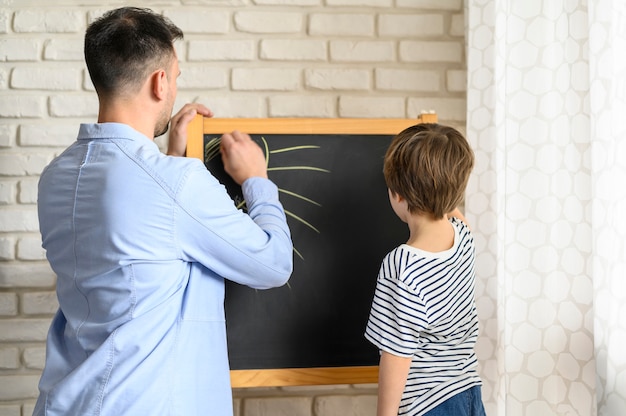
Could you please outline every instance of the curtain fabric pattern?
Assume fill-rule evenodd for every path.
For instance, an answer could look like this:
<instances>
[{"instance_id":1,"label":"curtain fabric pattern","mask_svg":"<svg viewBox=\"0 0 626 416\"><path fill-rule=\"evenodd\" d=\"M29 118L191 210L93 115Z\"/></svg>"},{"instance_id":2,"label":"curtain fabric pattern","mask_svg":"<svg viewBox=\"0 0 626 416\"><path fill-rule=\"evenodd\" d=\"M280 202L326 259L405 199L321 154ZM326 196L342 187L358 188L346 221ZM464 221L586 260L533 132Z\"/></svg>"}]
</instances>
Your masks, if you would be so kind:
<instances>
[{"instance_id":1,"label":"curtain fabric pattern","mask_svg":"<svg viewBox=\"0 0 626 416\"><path fill-rule=\"evenodd\" d=\"M468 186L465 209L477 241L477 304L482 334L476 347L484 382L483 395L489 416L583 415L626 416L626 191L626 2L619 0L466 0L468 86L467 136L476 152L476 166Z\"/></svg>"}]
</instances>

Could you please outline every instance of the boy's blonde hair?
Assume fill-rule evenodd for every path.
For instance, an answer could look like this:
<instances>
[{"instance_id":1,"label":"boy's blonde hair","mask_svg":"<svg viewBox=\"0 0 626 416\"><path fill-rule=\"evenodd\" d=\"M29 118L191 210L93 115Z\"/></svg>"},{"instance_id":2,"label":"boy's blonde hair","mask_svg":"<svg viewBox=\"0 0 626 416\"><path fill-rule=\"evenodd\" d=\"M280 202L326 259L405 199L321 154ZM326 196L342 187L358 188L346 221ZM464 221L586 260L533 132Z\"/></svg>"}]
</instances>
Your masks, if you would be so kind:
<instances>
[{"instance_id":1,"label":"boy's blonde hair","mask_svg":"<svg viewBox=\"0 0 626 416\"><path fill-rule=\"evenodd\" d=\"M446 214L452 211L462 203L466 186L474 163L474 153L463 135L454 128L437 124L424 123L409 127L394 137L386 153L384 161L384 178L389 189L402 197L407 201L409 213L429 214L435 219L441 219Z\"/></svg>"}]
</instances>

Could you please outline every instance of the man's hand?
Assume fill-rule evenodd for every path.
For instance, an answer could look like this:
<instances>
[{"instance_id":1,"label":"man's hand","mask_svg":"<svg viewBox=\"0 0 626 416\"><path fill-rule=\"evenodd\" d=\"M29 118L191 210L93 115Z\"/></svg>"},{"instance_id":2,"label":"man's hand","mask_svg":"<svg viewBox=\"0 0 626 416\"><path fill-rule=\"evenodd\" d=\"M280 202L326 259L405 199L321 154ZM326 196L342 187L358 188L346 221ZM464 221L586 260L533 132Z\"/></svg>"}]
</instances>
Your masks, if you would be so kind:
<instances>
[{"instance_id":1,"label":"man's hand","mask_svg":"<svg viewBox=\"0 0 626 416\"><path fill-rule=\"evenodd\" d=\"M231 133L224 134L221 138L221 142L220 149L225 170L233 179L237 184L241 185L247 179L253 177L260 177L267 178L267 170L266 161L262 150L259 145L252 140L249 135L235 130Z\"/></svg>"},{"instance_id":2,"label":"man's hand","mask_svg":"<svg viewBox=\"0 0 626 416\"><path fill-rule=\"evenodd\" d=\"M198 113L206 117L213 117L213 112L204 105L195 103L188 103L183 106L176 115L171 118L167 154L173 156L185 156L187 144L187 131L188 125Z\"/></svg>"}]
</instances>

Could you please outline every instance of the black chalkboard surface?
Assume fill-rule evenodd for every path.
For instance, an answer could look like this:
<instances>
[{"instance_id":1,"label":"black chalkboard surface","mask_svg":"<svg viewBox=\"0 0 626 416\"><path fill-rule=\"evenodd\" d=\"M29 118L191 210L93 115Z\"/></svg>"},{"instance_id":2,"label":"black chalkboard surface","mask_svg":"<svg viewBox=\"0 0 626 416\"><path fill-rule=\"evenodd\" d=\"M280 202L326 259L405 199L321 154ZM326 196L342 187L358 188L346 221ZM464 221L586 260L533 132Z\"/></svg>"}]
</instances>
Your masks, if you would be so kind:
<instances>
[{"instance_id":1,"label":"black chalkboard surface","mask_svg":"<svg viewBox=\"0 0 626 416\"><path fill-rule=\"evenodd\" d=\"M294 247L294 271L287 286L267 290L255 290L227 281L225 302L230 364L234 374L244 372L245 377L269 370L284 376L284 371L297 369L299 376L288 375L289 380L245 382L241 386L376 382L376 368L379 358L378 351L363 336L381 260L388 251L408 238L407 227L395 215L390 207L382 171L383 156L393 135L420 120L397 120L393 127L378 127L388 132L382 133L370 127L383 123L378 120L332 120L333 126L315 133L315 124L323 125L325 121L314 119L261 119L253 121L262 125L246 128L241 119L203 119L201 139L192 137L190 128L188 156L201 157L210 171L225 185L235 204L245 211L241 189L224 173L218 145L222 133L237 129L248 132L264 151L268 164L268 176L278 186L292 235ZM328 377L297 380L310 369L324 369ZM367 375L353 373L349 369L372 369ZM341 368L346 373L340 378L332 375Z\"/></svg>"}]
</instances>

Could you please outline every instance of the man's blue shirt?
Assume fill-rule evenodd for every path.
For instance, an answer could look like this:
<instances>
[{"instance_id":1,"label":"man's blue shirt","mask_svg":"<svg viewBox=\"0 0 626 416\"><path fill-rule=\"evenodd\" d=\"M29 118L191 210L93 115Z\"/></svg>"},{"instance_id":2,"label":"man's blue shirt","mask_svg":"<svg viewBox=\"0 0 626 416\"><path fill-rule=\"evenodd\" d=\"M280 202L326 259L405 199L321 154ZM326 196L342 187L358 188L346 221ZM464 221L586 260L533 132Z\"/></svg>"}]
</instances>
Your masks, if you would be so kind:
<instances>
[{"instance_id":1,"label":"man's blue shirt","mask_svg":"<svg viewBox=\"0 0 626 416\"><path fill-rule=\"evenodd\" d=\"M40 178L38 203L40 228L48 259L57 276L57 293L60 306L48 334L46 365L40 383L40 393L35 415L232 415L232 407L224 313L224 278L262 290L286 283L292 269L292 243L276 186L265 178L249 178L242 187L249 215L237 210L223 187L206 169L199 159L164 156L153 141L126 125L113 123L81 125L78 139L46 168Z\"/></svg>"}]
</instances>

